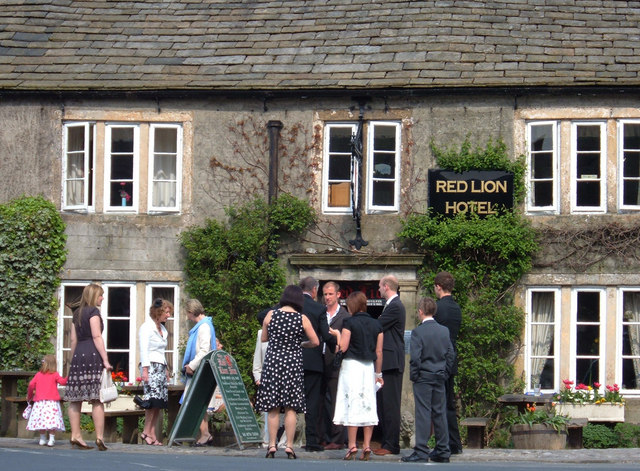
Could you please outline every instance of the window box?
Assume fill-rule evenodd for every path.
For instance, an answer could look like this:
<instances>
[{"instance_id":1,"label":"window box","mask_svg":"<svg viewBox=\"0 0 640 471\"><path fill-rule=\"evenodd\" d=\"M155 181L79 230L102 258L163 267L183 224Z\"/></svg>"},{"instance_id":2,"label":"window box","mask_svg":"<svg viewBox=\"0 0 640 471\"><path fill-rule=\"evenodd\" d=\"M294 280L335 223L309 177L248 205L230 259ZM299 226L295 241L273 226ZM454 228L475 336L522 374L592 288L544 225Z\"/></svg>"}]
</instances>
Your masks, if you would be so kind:
<instances>
[{"instance_id":1,"label":"window box","mask_svg":"<svg viewBox=\"0 0 640 471\"><path fill-rule=\"evenodd\" d=\"M625 410L624 404L605 403L597 404L568 404L558 403L556 406L556 413L559 415L565 415L572 419L584 418L591 422L624 422Z\"/></svg>"}]
</instances>

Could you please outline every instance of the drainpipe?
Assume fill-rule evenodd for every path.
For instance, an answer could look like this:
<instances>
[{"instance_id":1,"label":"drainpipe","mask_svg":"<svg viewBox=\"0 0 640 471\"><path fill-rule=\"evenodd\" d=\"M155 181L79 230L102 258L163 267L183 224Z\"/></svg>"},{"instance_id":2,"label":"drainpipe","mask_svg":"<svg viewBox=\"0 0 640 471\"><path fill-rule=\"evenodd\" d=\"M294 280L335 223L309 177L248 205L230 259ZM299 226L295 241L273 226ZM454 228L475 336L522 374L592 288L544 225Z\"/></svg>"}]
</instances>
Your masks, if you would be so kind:
<instances>
[{"instance_id":1,"label":"drainpipe","mask_svg":"<svg viewBox=\"0 0 640 471\"><path fill-rule=\"evenodd\" d=\"M269 169L268 192L268 203L271 205L277 196L277 186L279 157L278 153L280 132L283 126L282 121L270 120L267 124L269 139Z\"/></svg>"}]
</instances>

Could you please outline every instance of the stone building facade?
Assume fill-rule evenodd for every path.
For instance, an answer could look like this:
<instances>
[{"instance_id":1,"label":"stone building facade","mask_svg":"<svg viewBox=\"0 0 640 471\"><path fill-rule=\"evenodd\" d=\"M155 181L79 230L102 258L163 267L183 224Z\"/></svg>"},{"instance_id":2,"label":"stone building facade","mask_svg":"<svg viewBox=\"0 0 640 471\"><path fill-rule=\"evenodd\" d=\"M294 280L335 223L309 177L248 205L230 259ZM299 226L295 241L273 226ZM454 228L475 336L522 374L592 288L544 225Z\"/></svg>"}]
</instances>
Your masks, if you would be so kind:
<instances>
[{"instance_id":1,"label":"stone building facade","mask_svg":"<svg viewBox=\"0 0 640 471\"><path fill-rule=\"evenodd\" d=\"M549 0L504 2L327 1L233 2L211 0L118 2L69 0L44 4L36 1L8 3L0 13L0 202L25 194L42 194L58 206L67 225L69 255L62 277L58 354L65 359L70 311L65 307L89 280L106 286L107 347L122 369L134 377L137 358L135 333L155 295L172 298L178 308L184 298L181 248L177 236L188 227L210 218L224 218L224 208L251 196L268 197L268 122L279 122L288 153L279 155L278 189L309 200L320 215L320 226L281 254L291 282L307 275L371 288L385 272L398 274L411 328L417 297L423 293L416 274L423 257L402 247L397 237L402 217L428 208L426 172L436 166L429 144L457 148L466 137L477 146L502 138L513 156L526 155L529 164L527 201L522 209L546 238L533 270L520 281L518 299L528 316L517 366L529 391L539 382L543 391L559 390L563 378L620 385L629 400L640 393L640 266L633 242L640 208L639 2L593 1L558 2ZM350 209L351 167L345 163L345 144L362 115L364 124L362 236L369 244L355 251L350 242L357 233ZM178 314L172 324L174 369L178 359L176 340L185 332L186 321ZM245 174L240 183L231 178L233 171Z\"/></svg>"}]
</instances>

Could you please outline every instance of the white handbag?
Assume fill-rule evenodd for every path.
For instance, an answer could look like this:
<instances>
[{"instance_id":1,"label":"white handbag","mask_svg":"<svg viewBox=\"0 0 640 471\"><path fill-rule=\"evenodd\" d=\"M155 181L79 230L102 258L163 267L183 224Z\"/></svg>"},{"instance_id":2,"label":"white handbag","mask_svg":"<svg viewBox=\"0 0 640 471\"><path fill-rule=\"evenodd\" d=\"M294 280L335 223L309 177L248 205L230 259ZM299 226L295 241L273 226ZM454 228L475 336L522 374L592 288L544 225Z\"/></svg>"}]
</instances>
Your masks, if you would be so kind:
<instances>
[{"instance_id":1,"label":"white handbag","mask_svg":"<svg viewBox=\"0 0 640 471\"><path fill-rule=\"evenodd\" d=\"M112 379L111 375L108 370L104 367L102 374L101 380L100 395L100 401L103 403L108 403L114 401L118 396L118 391Z\"/></svg>"}]
</instances>

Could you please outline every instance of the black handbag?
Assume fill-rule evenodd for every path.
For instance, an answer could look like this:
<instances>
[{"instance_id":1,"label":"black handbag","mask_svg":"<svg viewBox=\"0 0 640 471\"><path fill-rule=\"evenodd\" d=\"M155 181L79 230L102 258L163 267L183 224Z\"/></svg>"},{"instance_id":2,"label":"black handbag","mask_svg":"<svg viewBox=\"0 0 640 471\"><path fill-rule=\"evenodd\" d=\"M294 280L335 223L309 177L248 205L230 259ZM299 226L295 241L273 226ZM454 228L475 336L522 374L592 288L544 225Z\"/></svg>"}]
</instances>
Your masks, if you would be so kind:
<instances>
[{"instance_id":1,"label":"black handbag","mask_svg":"<svg viewBox=\"0 0 640 471\"><path fill-rule=\"evenodd\" d=\"M151 406L150 400L146 400L142 399L142 397L138 395L134 395L133 401L136 405L142 409L149 409Z\"/></svg>"}]
</instances>

